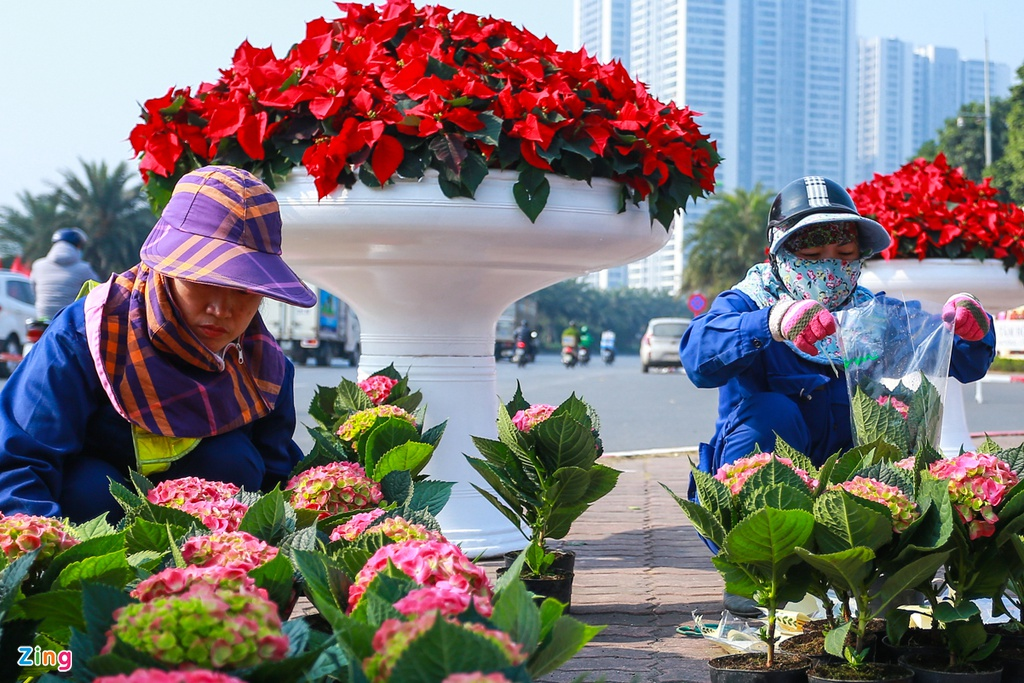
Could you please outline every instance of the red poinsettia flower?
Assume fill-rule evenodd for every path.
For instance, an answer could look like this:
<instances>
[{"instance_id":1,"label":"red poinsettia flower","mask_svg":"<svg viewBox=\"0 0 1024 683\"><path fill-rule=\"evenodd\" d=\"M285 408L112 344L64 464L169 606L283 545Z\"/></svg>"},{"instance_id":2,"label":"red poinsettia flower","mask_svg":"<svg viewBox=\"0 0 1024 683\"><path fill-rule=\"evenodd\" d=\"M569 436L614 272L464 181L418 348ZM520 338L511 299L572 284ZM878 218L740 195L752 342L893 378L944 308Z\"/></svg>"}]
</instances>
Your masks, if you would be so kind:
<instances>
[{"instance_id":1,"label":"red poinsettia flower","mask_svg":"<svg viewBox=\"0 0 1024 683\"><path fill-rule=\"evenodd\" d=\"M359 181L377 187L399 177L420 178L432 167L446 196L472 196L489 168L519 171L523 191L515 194L526 215L535 220L547 198L545 172L582 180L603 176L623 183L623 202L648 200L651 217L667 226L689 198L713 193L715 169L720 159L715 144L698 128L693 111L655 100L618 62L604 65L583 51L559 52L554 43L504 21L432 6L417 8L411 0L390 0L379 6L337 2L343 16L335 20L315 19L307 24L305 37L280 58L272 50L242 43L216 81L185 89L174 89L143 104L142 120L129 135L151 198L158 209L180 176L210 162L242 166L276 185L298 164L313 177L320 197Z\"/></svg>"},{"instance_id":2,"label":"red poinsettia flower","mask_svg":"<svg viewBox=\"0 0 1024 683\"><path fill-rule=\"evenodd\" d=\"M937 257L954 258L1001 259L1007 268L1024 264L1024 212L1017 205L996 200L997 189L991 186L991 177L978 184L965 177L959 168L951 167L942 153L932 161L920 158L911 161L892 174L876 176L852 189L851 196L861 213L880 222L893 236L893 244L881 254L884 259Z\"/></svg>"}]
</instances>

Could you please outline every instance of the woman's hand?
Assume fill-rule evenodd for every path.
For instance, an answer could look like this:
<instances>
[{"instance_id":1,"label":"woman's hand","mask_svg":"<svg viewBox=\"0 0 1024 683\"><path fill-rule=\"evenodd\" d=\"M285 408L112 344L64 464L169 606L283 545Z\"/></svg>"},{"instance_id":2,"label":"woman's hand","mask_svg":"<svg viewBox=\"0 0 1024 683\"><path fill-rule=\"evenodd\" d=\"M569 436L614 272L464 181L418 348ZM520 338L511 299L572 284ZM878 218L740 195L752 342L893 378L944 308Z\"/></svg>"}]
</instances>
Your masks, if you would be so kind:
<instances>
[{"instance_id":1,"label":"woman's hand","mask_svg":"<svg viewBox=\"0 0 1024 683\"><path fill-rule=\"evenodd\" d=\"M951 296L943 306L942 315L942 320L953 333L968 341L977 341L981 339L988 333L990 326L988 315L977 298L968 293L960 293Z\"/></svg>"},{"instance_id":2,"label":"woman's hand","mask_svg":"<svg viewBox=\"0 0 1024 683\"><path fill-rule=\"evenodd\" d=\"M815 343L836 332L835 319L827 309L815 300L783 300L773 305L769 317L769 328L773 338L777 341L789 340L800 350L812 356L819 354Z\"/></svg>"}]
</instances>

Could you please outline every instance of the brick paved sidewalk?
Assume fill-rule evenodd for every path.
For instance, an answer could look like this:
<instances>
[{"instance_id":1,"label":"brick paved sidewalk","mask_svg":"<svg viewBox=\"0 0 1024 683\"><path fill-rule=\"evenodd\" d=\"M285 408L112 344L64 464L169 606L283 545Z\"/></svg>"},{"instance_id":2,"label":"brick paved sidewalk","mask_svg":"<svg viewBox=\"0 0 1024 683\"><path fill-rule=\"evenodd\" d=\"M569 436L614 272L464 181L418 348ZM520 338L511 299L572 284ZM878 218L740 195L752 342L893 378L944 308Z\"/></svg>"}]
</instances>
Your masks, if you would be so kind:
<instances>
[{"instance_id":1,"label":"brick paved sidewalk","mask_svg":"<svg viewBox=\"0 0 1024 683\"><path fill-rule=\"evenodd\" d=\"M709 553L672 497L659 484L664 483L680 496L685 494L689 469L687 457L659 456L608 458L601 461L623 472L614 490L578 519L563 545L577 552L571 615L585 622L607 627L574 658L560 669L541 679L541 683L568 683L584 676L586 681L616 683L710 683L706 661L725 652L701 638L688 637L675 633L679 624L693 625L693 613L707 615L707 621L718 621L722 608L722 580L711 564ZM493 579L501 561L481 561ZM314 610L304 598L295 609L295 616Z\"/></svg>"},{"instance_id":2,"label":"brick paved sidewalk","mask_svg":"<svg viewBox=\"0 0 1024 683\"><path fill-rule=\"evenodd\" d=\"M681 509L659 483L663 483L680 495L685 495L689 464L686 457L639 457L602 460L623 472L616 487L575 523L566 544L577 552L571 615L585 622L608 627L566 665L543 679L547 683L570 682L585 674L588 681L652 683L708 683L707 660L725 651L702 639L676 634L679 624L693 625L692 613L705 614L710 622L719 620L722 608L722 580L711 564L709 551L693 530Z\"/></svg>"}]
</instances>

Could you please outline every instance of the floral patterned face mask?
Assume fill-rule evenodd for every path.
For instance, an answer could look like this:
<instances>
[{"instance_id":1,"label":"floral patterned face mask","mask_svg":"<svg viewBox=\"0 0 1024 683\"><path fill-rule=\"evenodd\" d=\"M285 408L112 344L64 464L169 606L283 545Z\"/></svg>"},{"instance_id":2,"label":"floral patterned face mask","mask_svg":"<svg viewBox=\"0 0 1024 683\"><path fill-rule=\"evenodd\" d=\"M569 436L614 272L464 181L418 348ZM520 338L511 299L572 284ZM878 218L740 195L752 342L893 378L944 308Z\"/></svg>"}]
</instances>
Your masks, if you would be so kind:
<instances>
[{"instance_id":1,"label":"floral patterned face mask","mask_svg":"<svg viewBox=\"0 0 1024 683\"><path fill-rule=\"evenodd\" d=\"M826 259L806 260L785 252L780 252L777 256L777 270L780 280L793 297L798 300L807 299L816 300L830 311L836 311L848 300L857 286L863 261L859 260Z\"/></svg>"}]
</instances>

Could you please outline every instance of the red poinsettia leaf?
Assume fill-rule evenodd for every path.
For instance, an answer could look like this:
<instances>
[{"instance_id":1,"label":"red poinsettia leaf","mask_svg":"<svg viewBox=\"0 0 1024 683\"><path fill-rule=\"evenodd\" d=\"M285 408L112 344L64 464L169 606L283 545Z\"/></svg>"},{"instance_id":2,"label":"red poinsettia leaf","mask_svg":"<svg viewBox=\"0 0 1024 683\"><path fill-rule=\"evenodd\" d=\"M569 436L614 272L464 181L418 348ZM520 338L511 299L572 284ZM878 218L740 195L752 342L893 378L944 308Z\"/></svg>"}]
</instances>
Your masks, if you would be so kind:
<instances>
[{"instance_id":1,"label":"red poinsettia leaf","mask_svg":"<svg viewBox=\"0 0 1024 683\"><path fill-rule=\"evenodd\" d=\"M254 159L263 159L265 155L263 143L267 126L267 112L259 112L253 116L248 117L238 129L237 136L239 144L245 153Z\"/></svg>"},{"instance_id":2,"label":"red poinsettia leaf","mask_svg":"<svg viewBox=\"0 0 1024 683\"><path fill-rule=\"evenodd\" d=\"M163 131L148 138L140 164L140 171L151 171L165 177L172 175L177 161L182 152L182 148L179 138L169 131Z\"/></svg>"},{"instance_id":3,"label":"red poinsettia leaf","mask_svg":"<svg viewBox=\"0 0 1024 683\"><path fill-rule=\"evenodd\" d=\"M205 132L212 140L217 141L234 134L242 124L245 118L245 114L241 106L234 102L220 102L211 113Z\"/></svg>"},{"instance_id":4,"label":"red poinsettia leaf","mask_svg":"<svg viewBox=\"0 0 1024 683\"><path fill-rule=\"evenodd\" d=\"M402 162L404 155L404 148L397 139L388 135L382 135L378 140L371 156L371 165L377 181L382 185L393 175Z\"/></svg>"}]
</instances>

